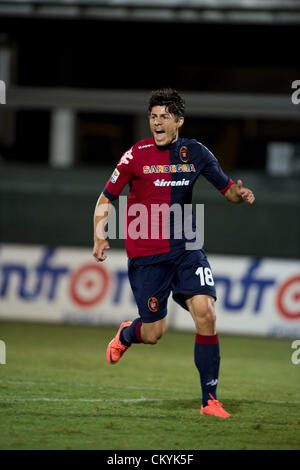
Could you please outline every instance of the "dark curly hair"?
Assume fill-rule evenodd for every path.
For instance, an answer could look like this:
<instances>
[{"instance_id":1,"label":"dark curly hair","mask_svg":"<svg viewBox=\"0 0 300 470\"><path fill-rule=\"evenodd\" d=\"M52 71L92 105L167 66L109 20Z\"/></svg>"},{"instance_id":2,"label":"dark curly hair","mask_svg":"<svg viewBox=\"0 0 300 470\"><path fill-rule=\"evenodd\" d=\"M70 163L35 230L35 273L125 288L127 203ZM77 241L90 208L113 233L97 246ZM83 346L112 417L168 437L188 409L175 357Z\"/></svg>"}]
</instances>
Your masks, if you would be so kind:
<instances>
[{"instance_id":1,"label":"dark curly hair","mask_svg":"<svg viewBox=\"0 0 300 470\"><path fill-rule=\"evenodd\" d=\"M166 106L169 113L174 114L176 120L184 116L185 112L185 103L183 99L175 89L169 88L162 88L151 92L151 96L149 100L148 110L149 114L154 106Z\"/></svg>"}]
</instances>

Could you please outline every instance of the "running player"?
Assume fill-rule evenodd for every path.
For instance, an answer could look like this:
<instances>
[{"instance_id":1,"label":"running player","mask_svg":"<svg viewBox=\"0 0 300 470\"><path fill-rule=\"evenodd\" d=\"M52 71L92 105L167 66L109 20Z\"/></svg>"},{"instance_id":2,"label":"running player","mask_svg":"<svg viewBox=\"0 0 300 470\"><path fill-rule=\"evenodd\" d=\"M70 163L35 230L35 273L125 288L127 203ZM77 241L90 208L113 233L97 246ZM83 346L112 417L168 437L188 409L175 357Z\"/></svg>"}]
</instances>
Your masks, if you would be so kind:
<instances>
[{"instance_id":1,"label":"running player","mask_svg":"<svg viewBox=\"0 0 300 470\"><path fill-rule=\"evenodd\" d=\"M200 415L212 415L224 418L231 416L217 399L216 391L219 373L220 356L214 304L216 299L216 293L212 272L196 230L195 217L191 212L186 213L186 207L190 207L193 186L199 175L203 176L232 203L244 202L251 204L255 201L251 190L244 187L240 179L236 183L224 173L215 157L204 145L195 140L180 137L179 132L184 122L185 102L176 90L166 88L152 92L149 102L149 120L152 138L140 141L123 155L97 202L94 217L94 244L93 255L98 262L106 259L105 250L110 248L104 229L112 202L118 197L126 184L130 184L130 193L127 203L127 228L126 247L128 258L128 276L138 308L139 316L133 321L124 321L107 348L106 357L109 364L116 364L133 343L156 344L166 331L167 302L171 291L175 301L191 314L195 324L194 362L199 372L202 395ZM162 203L167 210L167 217L160 211ZM188 221L192 226L187 231Z\"/></svg>"}]
</instances>

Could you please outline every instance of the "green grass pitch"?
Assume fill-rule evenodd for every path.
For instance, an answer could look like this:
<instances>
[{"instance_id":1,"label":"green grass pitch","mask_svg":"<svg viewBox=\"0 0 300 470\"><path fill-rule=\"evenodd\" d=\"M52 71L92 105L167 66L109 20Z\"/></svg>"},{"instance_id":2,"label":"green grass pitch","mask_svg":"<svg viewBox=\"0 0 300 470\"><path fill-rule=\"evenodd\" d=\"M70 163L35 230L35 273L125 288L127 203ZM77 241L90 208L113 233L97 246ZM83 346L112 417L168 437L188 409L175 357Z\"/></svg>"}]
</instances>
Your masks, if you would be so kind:
<instances>
[{"instance_id":1,"label":"green grass pitch","mask_svg":"<svg viewBox=\"0 0 300 470\"><path fill-rule=\"evenodd\" d=\"M0 365L0 449L34 449L54 450L62 449L143 450L278 449L295 450L300 448L300 365L294 365L291 360L291 340L220 335L221 363L218 398L232 415L229 420L199 415L201 397L199 376L193 361L194 334L190 332L177 332L169 330L157 345L133 345L118 364L112 366L106 363L105 354L107 344L116 333L117 328L1 322L0 327L0 339L6 343L6 364Z\"/></svg>"}]
</instances>

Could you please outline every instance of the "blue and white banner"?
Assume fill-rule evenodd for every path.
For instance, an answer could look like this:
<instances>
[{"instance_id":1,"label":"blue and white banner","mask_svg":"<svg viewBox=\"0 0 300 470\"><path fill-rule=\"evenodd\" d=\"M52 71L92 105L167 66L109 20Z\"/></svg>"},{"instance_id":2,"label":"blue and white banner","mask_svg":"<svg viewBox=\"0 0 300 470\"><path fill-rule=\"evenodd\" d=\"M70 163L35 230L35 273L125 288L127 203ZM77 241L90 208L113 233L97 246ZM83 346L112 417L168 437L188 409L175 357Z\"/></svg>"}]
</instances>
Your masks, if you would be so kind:
<instances>
[{"instance_id":1,"label":"blue and white banner","mask_svg":"<svg viewBox=\"0 0 300 470\"><path fill-rule=\"evenodd\" d=\"M127 274L127 260L125 251L111 249L105 262L97 264L92 256L92 249L10 245L1 245L0 250L0 319L30 321L111 325L119 325L122 320L136 318L138 312L130 287ZM216 303L217 325L218 332L222 333L287 337L300 337L300 260L284 260L278 259L212 255L208 255L214 277L218 299ZM189 314L174 302L170 296L169 303L168 326L176 329L193 330L194 326Z\"/></svg>"}]
</instances>

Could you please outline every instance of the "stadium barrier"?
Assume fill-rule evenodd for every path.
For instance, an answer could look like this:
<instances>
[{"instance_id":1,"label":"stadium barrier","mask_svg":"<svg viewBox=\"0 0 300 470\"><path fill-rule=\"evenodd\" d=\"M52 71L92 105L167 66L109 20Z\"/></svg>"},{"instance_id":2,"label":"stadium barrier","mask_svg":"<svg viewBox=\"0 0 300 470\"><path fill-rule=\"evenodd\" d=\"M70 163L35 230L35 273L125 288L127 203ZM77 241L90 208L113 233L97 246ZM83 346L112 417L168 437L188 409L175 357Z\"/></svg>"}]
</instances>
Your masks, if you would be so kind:
<instances>
[{"instance_id":1,"label":"stadium barrier","mask_svg":"<svg viewBox=\"0 0 300 470\"><path fill-rule=\"evenodd\" d=\"M3 244L0 251L0 320L9 320L101 325L118 325L125 319L134 319L138 314L127 276L127 259L124 250L110 250L106 261L98 264L92 256L92 250L84 248L53 247ZM218 298L216 306L218 332L222 333L287 337L300 337L300 260L283 260L279 259L213 255L208 256L214 275ZM170 295L168 307L168 327L180 330L193 330L194 326L189 314L176 304Z\"/></svg>"},{"instance_id":2,"label":"stadium barrier","mask_svg":"<svg viewBox=\"0 0 300 470\"><path fill-rule=\"evenodd\" d=\"M5 165L1 166L0 177L0 242L18 244L88 247L93 239L93 217L96 201L113 171L113 166L88 168L79 167L65 170L51 169L46 167L31 165ZM268 177L263 173L243 170L230 171L229 175L236 181L241 177L244 184L253 190L256 197L255 205L228 204L223 196L202 176L193 187L193 204L204 204L205 230L205 248L208 253L216 253L224 255L243 255L292 259L300 258L300 217L295 216L300 210L300 192L299 177ZM124 239L115 239L112 246L116 249L124 249ZM128 195L129 189L128 184L121 195ZM119 211L119 201L115 201L114 205ZM74 207L76 207L76 217L74 217Z\"/></svg>"}]
</instances>

